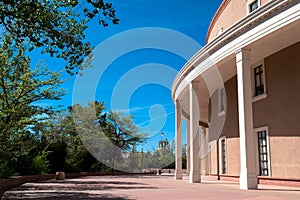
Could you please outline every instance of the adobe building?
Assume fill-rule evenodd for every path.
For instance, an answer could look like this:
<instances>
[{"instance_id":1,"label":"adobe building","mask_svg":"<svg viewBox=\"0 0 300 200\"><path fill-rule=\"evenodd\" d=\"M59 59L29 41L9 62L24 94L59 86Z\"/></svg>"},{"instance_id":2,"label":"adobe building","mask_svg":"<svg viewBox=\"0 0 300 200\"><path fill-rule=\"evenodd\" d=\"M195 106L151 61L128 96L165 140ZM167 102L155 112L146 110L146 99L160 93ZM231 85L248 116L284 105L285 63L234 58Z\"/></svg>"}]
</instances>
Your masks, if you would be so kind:
<instances>
[{"instance_id":1,"label":"adobe building","mask_svg":"<svg viewBox=\"0 0 300 200\"><path fill-rule=\"evenodd\" d=\"M224 0L213 18L207 33L207 44L188 61L175 78L172 88L172 97L176 107L176 168L175 179L182 179L181 157L182 153L182 119L187 121L187 171L191 183L201 182L201 176L210 176L223 180L234 180L239 181L241 189L255 189L259 183L289 184L300 185L300 41L300 0Z\"/></svg>"}]
</instances>

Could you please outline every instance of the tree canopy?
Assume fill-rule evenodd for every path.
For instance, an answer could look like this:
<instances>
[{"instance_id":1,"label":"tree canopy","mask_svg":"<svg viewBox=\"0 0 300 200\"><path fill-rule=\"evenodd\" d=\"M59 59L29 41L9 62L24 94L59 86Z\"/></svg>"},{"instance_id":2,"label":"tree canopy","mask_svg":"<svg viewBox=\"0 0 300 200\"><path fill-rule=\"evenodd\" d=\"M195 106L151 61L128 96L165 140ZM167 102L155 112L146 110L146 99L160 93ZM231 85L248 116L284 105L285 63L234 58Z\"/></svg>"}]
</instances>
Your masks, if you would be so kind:
<instances>
[{"instance_id":1,"label":"tree canopy","mask_svg":"<svg viewBox=\"0 0 300 200\"><path fill-rule=\"evenodd\" d=\"M11 39L18 44L26 41L31 51L37 48L41 48L41 53L49 53L51 57L55 56L55 57L64 59L66 63L65 67L68 73L72 75L79 72L86 57L92 52L93 47L90 43L85 41L86 37L84 32L87 28L88 22L96 17L100 26L108 26L109 23L118 24L119 20L116 16L115 12L116 12L111 3L107 3L102 0L17 0L2 0L0 3L0 23L9 34Z\"/></svg>"},{"instance_id":2,"label":"tree canopy","mask_svg":"<svg viewBox=\"0 0 300 200\"><path fill-rule=\"evenodd\" d=\"M42 122L50 115L54 114L57 108L50 105L46 106L42 104L44 101L59 100L64 94L64 90L59 88L59 87L63 81L60 74L56 72L51 72L42 65L37 65L37 68L31 69L30 65L30 58L25 56L25 45L13 43L7 38L0 42L0 127L0 162L2 165L10 165L19 166L23 169L18 169L23 171L24 166L20 164L25 160L30 158L29 154L35 146L35 134L33 134L33 127ZM15 162L19 162L20 165L15 165ZM6 167L2 166L0 170Z\"/></svg>"}]
</instances>

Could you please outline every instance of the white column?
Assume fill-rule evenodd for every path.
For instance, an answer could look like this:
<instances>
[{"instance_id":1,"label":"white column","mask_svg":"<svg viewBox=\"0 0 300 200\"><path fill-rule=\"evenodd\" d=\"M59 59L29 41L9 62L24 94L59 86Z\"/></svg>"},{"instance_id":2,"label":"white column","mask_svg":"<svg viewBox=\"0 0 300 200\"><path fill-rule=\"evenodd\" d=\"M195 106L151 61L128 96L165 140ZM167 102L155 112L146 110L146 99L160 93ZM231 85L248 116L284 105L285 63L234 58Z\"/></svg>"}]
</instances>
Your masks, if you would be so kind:
<instances>
[{"instance_id":1,"label":"white column","mask_svg":"<svg viewBox=\"0 0 300 200\"><path fill-rule=\"evenodd\" d=\"M187 167L186 171L186 175L189 175L190 173L190 159L191 161L190 152L190 122L188 119L186 122L186 141L187 145L186 150L187 151L186 155L187 161L186 159L187 164L186 162Z\"/></svg>"},{"instance_id":2,"label":"white column","mask_svg":"<svg viewBox=\"0 0 300 200\"><path fill-rule=\"evenodd\" d=\"M208 149L207 151L208 145L207 138L207 134L206 130L208 130L204 127L201 127L202 131L201 132L201 146L202 152L201 156L202 160L201 158L202 170L202 175L207 175L208 171L207 166L208 162L207 164L207 155Z\"/></svg>"},{"instance_id":3,"label":"white column","mask_svg":"<svg viewBox=\"0 0 300 200\"><path fill-rule=\"evenodd\" d=\"M182 112L180 102L179 100L176 100L176 123L176 145L175 152L176 150L175 168L175 179L178 180L182 179L182 122L181 124L182 117L181 119Z\"/></svg>"},{"instance_id":4,"label":"white column","mask_svg":"<svg viewBox=\"0 0 300 200\"><path fill-rule=\"evenodd\" d=\"M209 174L211 173L210 167L211 161L210 159L211 151L209 144L209 128L206 128L206 142L207 148L206 163L206 173Z\"/></svg>"},{"instance_id":5,"label":"white column","mask_svg":"<svg viewBox=\"0 0 300 200\"><path fill-rule=\"evenodd\" d=\"M198 129L199 125L199 121L200 115L198 102L197 95L198 86L198 82L191 82L189 86L190 106L190 147L191 151L190 152L191 156L190 165L190 182L193 183L200 183L201 181L200 169L199 148L199 131Z\"/></svg>"},{"instance_id":6,"label":"white column","mask_svg":"<svg viewBox=\"0 0 300 200\"><path fill-rule=\"evenodd\" d=\"M241 50L236 53L237 76L238 90L238 107L239 123L240 145L241 166L240 179L240 189L248 190L249 189L257 189L257 181L256 158L255 150L256 146L253 127L252 97L251 88L252 88L251 79L250 53L251 51L245 50Z\"/></svg>"}]
</instances>

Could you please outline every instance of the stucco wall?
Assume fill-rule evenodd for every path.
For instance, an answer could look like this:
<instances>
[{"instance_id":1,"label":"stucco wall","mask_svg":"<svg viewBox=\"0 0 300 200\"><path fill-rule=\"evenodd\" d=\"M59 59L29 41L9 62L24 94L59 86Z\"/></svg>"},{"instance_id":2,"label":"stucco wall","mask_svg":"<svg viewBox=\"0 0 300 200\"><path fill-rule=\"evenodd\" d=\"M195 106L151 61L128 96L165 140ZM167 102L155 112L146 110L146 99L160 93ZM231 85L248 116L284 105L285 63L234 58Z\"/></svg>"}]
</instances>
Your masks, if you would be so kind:
<instances>
[{"instance_id":1,"label":"stucco wall","mask_svg":"<svg viewBox=\"0 0 300 200\"><path fill-rule=\"evenodd\" d=\"M227 81L224 85L226 93L226 114L219 116L218 113L218 95L219 95L217 91L212 95L211 100L211 116L209 132L210 136L211 146L213 146L210 157L211 159L210 163L211 165L211 174L217 174L217 166L219 159L217 156L217 152L216 141L221 137L226 137L227 157L227 175L238 176L240 172L240 155L239 140L238 123L238 119L237 88L237 80L235 75L234 77Z\"/></svg>"},{"instance_id":2,"label":"stucco wall","mask_svg":"<svg viewBox=\"0 0 300 200\"><path fill-rule=\"evenodd\" d=\"M300 43L298 43L273 55L265 59L266 82L267 94L267 98L263 100L253 103L254 127L259 127L268 125L271 136L295 136L300 137L300 123L296 122L300 119L300 88L299 90L300 82L300 58L299 54L300 50Z\"/></svg>"},{"instance_id":3,"label":"stucco wall","mask_svg":"<svg viewBox=\"0 0 300 200\"><path fill-rule=\"evenodd\" d=\"M229 80L224 84L226 93L227 104L226 105L226 116L224 125L221 136L225 136L227 138L235 138L239 137L239 133L238 116L238 109L237 90L237 77L235 76Z\"/></svg>"},{"instance_id":4,"label":"stucco wall","mask_svg":"<svg viewBox=\"0 0 300 200\"><path fill-rule=\"evenodd\" d=\"M228 138L227 140L226 138L227 154L227 174L230 175L235 176L239 176L240 174L240 142L239 138Z\"/></svg>"},{"instance_id":5,"label":"stucco wall","mask_svg":"<svg viewBox=\"0 0 300 200\"><path fill-rule=\"evenodd\" d=\"M218 31L222 28L223 28L223 32L227 30L227 29L238 21L246 16L248 11L247 10L247 0L234 0L228 1L228 3L225 2L228 0L224 0L219 10L220 10L215 16L211 23L211 28L210 26L207 38L207 42L209 42L213 40L217 35ZM260 4L263 5L271 1L272 0L260 0Z\"/></svg>"},{"instance_id":6,"label":"stucco wall","mask_svg":"<svg viewBox=\"0 0 300 200\"><path fill-rule=\"evenodd\" d=\"M214 175L218 174L218 160L217 145L217 141L211 141L210 144L211 149L210 147L209 158L209 174L214 174Z\"/></svg>"},{"instance_id":7,"label":"stucco wall","mask_svg":"<svg viewBox=\"0 0 300 200\"><path fill-rule=\"evenodd\" d=\"M299 69L300 58L299 54L300 50L300 42L291 46L266 58L264 62L265 66L267 93L267 98L253 103L254 128L268 126L270 138L270 149L271 171L272 177L283 178L300 178L300 145L300 123L296 120L300 120L300 67ZM227 144L227 163L228 175L239 175L240 165L238 121L237 90L237 80L235 76L225 83L226 94L227 98L227 110L224 127L220 136L225 136ZM217 174L217 166L218 162L216 144L210 154L211 174ZM217 113L217 109L212 109L211 117L210 132L213 136L214 141L217 136L214 130L216 130L215 123L221 119ZM218 94L216 91L211 99L211 106L217 108L218 106Z\"/></svg>"},{"instance_id":8,"label":"stucco wall","mask_svg":"<svg viewBox=\"0 0 300 200\"><path fill-rule=\"evenodd\" d=\"M265 59L267 98L263 100L253 103L254 127L269 126L271 167L273 177L288 178L300 178L300 123L298 122L300 119L300 67L299 65L300 61L299 51L300 53L300 42Z\"/></svg>"},{"instance_id":9,"label":"stucco wall","mask_svg":"<svg viewBox=\"0 0 300 200\"><path fill-rule=\"evenodd\" d=\"M226 108L226 114L220 115L219 116L219 111L218 109L219 105L218 91L215 91L211 97L210 122L209 133L209 141L218 140L220 137L225 136L226 138L231 137L239 137L238 126L238 117L237 88L237 80L235 75L233 78L232 78L224 84L224 86L226 94L226 102L225 100Z\"/></svg>"},{"instance_id":10,"label":"stucco wall","mask_svg":"<svg viewBox=\"0 0 300 200\"><path fill-rule=\"evenodd\" d=\"M219 116L218 113L218 91L215 91L211 97L211 101L210 107L211 105L210 113L210 117L209 136L209 141L218 140L220 137L222 133L224 123L226 115L223 115Z\"/></svg>"},{"instance_id":11,"label":"stucco wall","mask_svg":"<svg viewBox=\"0 0 300 200\"><path fill-rule=\"evenodd\" d=\"M239 20L246 16L247 12L246 2L245 1L237 0L231 0L226 6L223 11L222 11L218 17L213 19L212 23L214 23L212 27L210 27L211 29L210 33L207 34L209 34L207 43L214 39L217 35L218 32L222 27L224 31ZM214 21L215 19L215 23Z\"/></svg>"},{"instance_id":12,"label":"stucco wall","mask_svg":"<svg viewBox=\"0 0 300 200\"><path fill-rule=\"evenodd\" d=\"M296 178L300 179L300 157L299 159L300 151L300 137L270 137L270 149L271 169L271 173L272 177L287 178L292 178L292 179Z\"/></svg>"}]
</instances>

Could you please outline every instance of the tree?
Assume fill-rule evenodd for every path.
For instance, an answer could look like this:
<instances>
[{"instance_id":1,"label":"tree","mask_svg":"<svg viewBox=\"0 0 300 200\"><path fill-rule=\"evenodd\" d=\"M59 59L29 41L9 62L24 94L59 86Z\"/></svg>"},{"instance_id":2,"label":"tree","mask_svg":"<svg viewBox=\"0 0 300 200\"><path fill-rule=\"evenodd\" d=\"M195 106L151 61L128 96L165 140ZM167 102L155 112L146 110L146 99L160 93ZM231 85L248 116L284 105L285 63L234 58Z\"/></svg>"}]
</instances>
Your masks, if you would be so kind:
<instances>
[{"instance_id":1,"label":"tree","mask_svg":"<svg viewBox=\"0 0 300 200\"><path fill-rule=\"evenodd\" d=\"M129 163L125 162L126 156L134 147L136 145L145 141L146 135L137 128L133 121L132 116L126 116L121 113L108 112L104 112L104 103L96 102L90 102L88 106L74 105L71 110L76 125L76 129L84 145L99 161L113 169L116 168L120 170L130 171Z\"/></svg>"},{"instance_id":2,"label":"tree","mask_svg":"<svg viewBox=\"0 0 300 200\"><path fill-rule=\"evenodd\" d=\"M59 86L64 82L61 78L60 74L56 72L51 72L43 65L39 65L33 70L30 69L30 59L24 55L25 47L21 45L13 46L7 40L1 44L0 55L0 111L1 122L0 125L1 135L4 136L9 132L13 130L17 131L22 130L35 123L42 120L46 116L55 112L55 108L52 106L42 106L37 103L47 100L60 100L65 93L63 89L59 89Z\"/></svg>"},{"instance_id":3,"label":"tree","mask_svg":"<svg viewBox=\"0 0 300 200\"><path fill-rule=\"evenodd\" d=\"M152 155L149 151L145 156L144 160L145 166L144 164L145 168L174 168L175 166L175 156L174 152L175 148L175 144L174 139L170 145L167 139L165 140L160 140L158 144L159 144L159 147L158 148L154 150L153 154Z\"/></svg>"},{"instance_id":4,"label":"tree","mask_svg":"<svg viewBox=\"0 0 300 200\"><path fill-rule=\"evenodd\" d=\"M68 73L72 74L77 73L84 66L81 66L85 57L89 56L93 48L89 42L84 42L86 36L84 32L87 28L87 25L90 20L97 18L99 25L107 26L110 21L114 24L118 24L118 19L116 18L115 11L111 3L106 3L102 0L23 0L2 0L0 3L0 23L10 35L11 39L15 41L18 44L25 42L30 46L30 52L36 48L42 47L41 53L49 53L51 57L54 56L66 60L66 65L65 67Z\"/></svg>"},{"instance_id":5,"label":"tree","mask_svg":"<svg viewBox=\"0 0 300 200\"><path fill-rule=\"evenodd\" d=\"M35 125L44 121L47 117L55 112L56 108L52 106L42 106L40 103L46 100L59 100L64 94L64 90L58 88L63 81L59 73L49 71L42 65L38 65L35 69L31 70L30 65L30 59L24 55L26 49L23 44L17 45L9 41L9 37L0 42L0 126L0 162L4 162L4 161L24 163L24 159L30 158L24 156L29 154L35 147L35 136L33 133L32 129ZM23 166L23 164L17 166Z\"/></svg>"}]
</instances>

